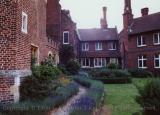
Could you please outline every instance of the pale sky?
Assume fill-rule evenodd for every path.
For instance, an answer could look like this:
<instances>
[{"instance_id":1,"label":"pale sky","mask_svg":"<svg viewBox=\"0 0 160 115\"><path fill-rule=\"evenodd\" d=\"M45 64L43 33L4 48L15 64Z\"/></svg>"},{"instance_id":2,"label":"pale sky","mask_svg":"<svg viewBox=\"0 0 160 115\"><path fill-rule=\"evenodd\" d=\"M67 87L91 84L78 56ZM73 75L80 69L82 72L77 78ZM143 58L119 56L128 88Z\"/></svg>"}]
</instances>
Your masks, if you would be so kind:
<instances>
[{"instance_id":1,"label":"pale sky","mask_svg":"<svg viewBox=\"0 0 160 115\"><path fill-rule=\"evenodd\" d=\"M73 20L73 21L77 23L77 28L99 28L100 26L100 18L102 18L102 7L105 6L107 7L107 18L109 27L113 27L117 26L119 32L121 30L123 26L123 22L122 15L124 11L124 0L61 0L60 2L62 6L62 9L66 9L70 10L71 16ZM149 14L157 12L160 12L160 0L131 0L132 2L132 10L135 18L136 17L140 17L141 15L141 8L148 7L149 7Z\"/></svg>"}]
</instances>

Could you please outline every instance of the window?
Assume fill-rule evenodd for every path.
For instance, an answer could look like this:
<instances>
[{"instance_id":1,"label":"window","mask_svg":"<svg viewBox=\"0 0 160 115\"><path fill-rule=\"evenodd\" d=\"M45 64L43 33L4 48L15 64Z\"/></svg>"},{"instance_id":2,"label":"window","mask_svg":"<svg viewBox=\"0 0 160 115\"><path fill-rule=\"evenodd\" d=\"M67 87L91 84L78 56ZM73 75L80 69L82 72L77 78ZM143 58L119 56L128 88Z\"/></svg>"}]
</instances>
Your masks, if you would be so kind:
<instances>
[{"instance_id":1,"label":"window","mask_svg":"<svg viewBox=\"0 0 160 115\"><path fill-rule=\"evenodd\" d=\"M105 67L106 65L106 59L104 58L94 58L94 67Z\"/></svg>"},{"instance_id":2,"label":"window","mask_svg":"<svg viewBox=\"0 0 160 115\"><path fill-rule=\"evenodd\" d=\"M156 45L160 44L160 33L155 33L153 36L154 45Z\"/></svg>"},{"instance_id":3,"label":"window","mask_svg":"<svg viewBox=\"0 0 160 115\"><path fill-rule=\"evenodd\" d=\"M144 37L142 36L138 36L137 39L137 47L141 47L146 46Z\"/></svg>"},{"instance_id":4,"label":"window","mask_svg":"<svg viewBox=\"0 0 160 115\"><path fill-rule=\"evenodd\" d=\"M83 58L85 59L81 59L81 64L82 68L90 67L90 59L88 58Z\"/></svg>"},{"instance_id":5,"label":"window","mask_svg":"<svg viewBox=\"0 0 160 115\"><path fill-rule=\"evenodd\" d=\"M155 68L160 68L160 54L156 54L154 58L154 62Z\"/></svg>"},{"instance_id":6,"label":"window","mask_svg":"<svg viewBox=\"0 0 160 115\"><path fill-rule=\"evenodd\" d=\"M96 43L95 44L95 50L102 50L102 43L98 42Z\"/></svg>"},{"instance_id":7,"label":"window","mask_svg":"<svg viewBox=\"0 0 160 115\"><path fill-rule=\"evenodd\" d=\"M117 64L118 64L118 59L116 58L110 58L110 63Z\"/></svg>"},{"instance_id":8,"label":"window","mask_svg":"<svg viewBox=\"0 0 160 115\"><path fill-rule=\"evenodd\" d=\"M88 51L89 49L89 43L82 43L82 51Z\"/></svg>"},{"instance_id":9,"label":"window","mask_svg":"<svg viewBox=\"0 0 160 115\"><path fill-rule=\"evenodd\" d=\"M27 34L28 30L27 31L28 21L28 17L26 13L22 12L22 22L21 31Z\"/></svg>"},{"instance_id":10,"label":"window","mask_svg":"<svg viewBox=\"0 0 160 115\"><path fill-rule=\"evenodd\" d=\"M115 42L111 42L108 44L109 50L116 50L116 43Z\"/></svg>"},{"instance_id":11,"label":"window","mask_svg":"<svg viewBox=\"0 0 160 115\"><path fill-rule=\"evenodd\" d=\"M142 55L138 56L138 68L147 68L147 60L146 55Z\"/></svg>"},{"instance_id":12,"label":"window","mask_svg":"<svg viewBox=\"0 0 160 115\"><path fill-rule=\"evenodd\" d=\"M68 31L64 31L63 34L63 44L69 44L69 32Z\"/></svg>"},{"instance_id":13,"label":"window","mask_svg":"<svg viewBox=\"0 0 160 115\"><path fill-rule=\"evenodd\" d=\"M38 65L39 65L39 47L33 44L31 44L31 57L36 59L36 60L35 64Z\"/></svg>"}]
</instances>

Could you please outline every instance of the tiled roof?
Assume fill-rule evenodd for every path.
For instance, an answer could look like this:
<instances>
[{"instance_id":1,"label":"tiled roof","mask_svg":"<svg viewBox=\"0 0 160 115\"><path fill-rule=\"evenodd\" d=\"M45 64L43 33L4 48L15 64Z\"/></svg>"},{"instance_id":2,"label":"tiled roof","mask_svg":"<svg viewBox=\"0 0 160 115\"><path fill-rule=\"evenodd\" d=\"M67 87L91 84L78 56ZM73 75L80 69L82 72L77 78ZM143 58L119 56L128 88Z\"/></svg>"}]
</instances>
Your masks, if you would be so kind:
<instances>
[{"instance_id":1,"label":"tiled roof","mask_svg":"<svg viewBox=\"0 0 160 115\"><path fill-rule=\"evenodd\" d=\"M118 40L118 36L117 29L115 28L110 28L106 29L78 29L78 32L80 41L92 41L103 40L101 41L108 40Z\"/></svg>"},{"instance_id":2,"label":"tiled roof","mask_svg":"<svg viewBox=\"0 0 160 115\"><path fill-rule=\"evenodd\" d=\"M136 17L130 27L130 31L129 29L130 33L128 34L135 34L145 32L157 30L160 30L160 12L153 14L137 18Z\"/></svg>"}]
</instances>

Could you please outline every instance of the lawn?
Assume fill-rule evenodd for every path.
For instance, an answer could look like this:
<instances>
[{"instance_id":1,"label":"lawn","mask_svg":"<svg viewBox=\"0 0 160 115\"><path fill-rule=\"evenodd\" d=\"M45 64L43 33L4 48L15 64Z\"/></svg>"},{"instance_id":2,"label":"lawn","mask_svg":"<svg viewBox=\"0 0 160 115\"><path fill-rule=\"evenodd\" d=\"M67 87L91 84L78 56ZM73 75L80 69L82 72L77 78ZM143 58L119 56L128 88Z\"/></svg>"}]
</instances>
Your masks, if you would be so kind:
<instances>
[{"instance_id":1,"label":"lawn","mask_svg":"<svg viewBox=\"0 0 160 115\"><path fill-rule=\"evenodd\" d=\"M107 84L105 85L106 93L107 94L105 100L105 104L110 112L111 114L112 115L131 115L136 112L139 112L141 109L140 105L137 102L136 104L135 98L138 94L138 91L135 85L135 84L142 87L149 79L148 78L145 78L141 79L133 79L133 83L131 84Z\"/></svg>"}]
</instances>

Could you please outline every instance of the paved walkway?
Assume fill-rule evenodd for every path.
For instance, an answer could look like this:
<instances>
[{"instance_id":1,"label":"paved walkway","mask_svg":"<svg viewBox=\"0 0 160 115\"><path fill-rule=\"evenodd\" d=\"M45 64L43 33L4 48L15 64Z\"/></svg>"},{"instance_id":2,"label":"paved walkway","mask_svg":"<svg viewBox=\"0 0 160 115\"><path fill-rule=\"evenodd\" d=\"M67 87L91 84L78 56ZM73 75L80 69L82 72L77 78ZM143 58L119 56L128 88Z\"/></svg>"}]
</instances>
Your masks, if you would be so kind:
<instances>
[{"instance_id":1,"label":"paved walkway","mask_svg":"<svg viewBox=\"0 0 160 115\"><path fill-rule=\"evenodd\" d=\"M78 94L74 96L63 106L57 109L52 111L50 115L69 115L69 111L71 107L71 104L75 102L75 100L79 99L80 97L86 93L86 88L80 86L79 89L79 90Z\"/></svg>"}]
</instances>

